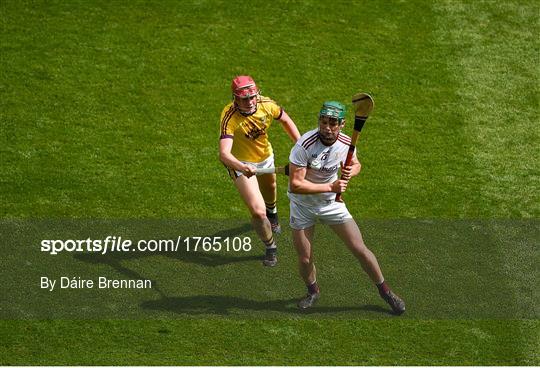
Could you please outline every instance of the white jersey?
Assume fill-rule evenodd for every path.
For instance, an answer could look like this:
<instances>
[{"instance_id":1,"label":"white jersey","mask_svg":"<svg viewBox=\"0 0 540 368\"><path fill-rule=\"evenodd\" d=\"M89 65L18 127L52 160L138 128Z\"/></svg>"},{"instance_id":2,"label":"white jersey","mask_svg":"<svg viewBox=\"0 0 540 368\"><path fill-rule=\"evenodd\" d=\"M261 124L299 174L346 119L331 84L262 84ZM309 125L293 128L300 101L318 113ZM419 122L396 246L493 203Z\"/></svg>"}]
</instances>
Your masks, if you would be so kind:
<instances>
[{"instance_id":1,"label":"white jersey","mask_svg":"<svg viewBox=\"0 0 540 368\"><path fill-rule=\"evenodd\" d=\"M335 143L330 146L325 145L319 140L318 127L304 134L297 142L291 151L288 161L297 166L307 168L306 176L306 180L315 183L331 183L338 179L338 172L340 168L340 164L345 162L351 141L349 136L340 133ZM314 207L324 206L334 201L336 193L331 192L312 194L301 194L291 193L289 186L288 196L291 200L303 205Z\"/></svg>"}]
</instances>

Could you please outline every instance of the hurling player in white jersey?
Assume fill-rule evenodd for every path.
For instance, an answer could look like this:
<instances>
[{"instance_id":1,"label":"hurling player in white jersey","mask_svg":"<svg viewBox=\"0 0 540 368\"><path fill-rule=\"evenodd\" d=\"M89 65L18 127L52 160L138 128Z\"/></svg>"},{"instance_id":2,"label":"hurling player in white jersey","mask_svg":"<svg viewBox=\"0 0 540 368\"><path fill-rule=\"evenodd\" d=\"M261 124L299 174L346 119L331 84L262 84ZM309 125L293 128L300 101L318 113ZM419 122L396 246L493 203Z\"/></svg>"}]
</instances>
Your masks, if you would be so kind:
<instances>
[{"instance_id":1,"label":"hurling player in white jersey","mask_svg":"<svg viewBox=\"0 0 540 368\"><path fill-rule=\"evenodd\" d=\"M293 233L293 240L298 256L300 274L307 287L307 295L298 302L299 309L311 308L320 297L320 291L316 277L316 269L313 259L313 241L314 227L317 220L328 225L342 240L359 261L363 269L377 287L381 296L391 307L395 314L402 314L405 310L405 304L389 287L385 281L376 257L366 246L359 229L344 203L335 201L336 193L344 193L350 179L359 174L361 167L355 152L350 166L341 167L346 158L351 140L341 132L345 124L345 106L338 102L330 101L324 103L319 114L318 128L308 132L299 139L290 153L289 195L290 201L290 223ZM340 166L343 179L337 178Z\"/></svg>"}]
</instances>

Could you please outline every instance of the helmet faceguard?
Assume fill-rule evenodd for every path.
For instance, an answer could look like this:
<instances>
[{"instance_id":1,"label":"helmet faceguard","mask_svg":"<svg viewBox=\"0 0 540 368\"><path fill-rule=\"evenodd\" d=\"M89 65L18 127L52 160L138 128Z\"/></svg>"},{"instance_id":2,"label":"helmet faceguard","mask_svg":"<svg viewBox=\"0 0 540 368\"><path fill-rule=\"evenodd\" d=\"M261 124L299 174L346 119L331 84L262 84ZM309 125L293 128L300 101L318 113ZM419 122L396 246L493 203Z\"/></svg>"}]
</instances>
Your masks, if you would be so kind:
<instances>
[{"instance_id":1,"label":"helmet faceguard","mask_svg":"<svg viewBox=\"0 0 540 368\"><path fill-rule=\"evenodd\" d=\"M259 90L254 81L250 76L238 76L232 80L231 87L235 106L237 107L241 114L246 115L250 115L256 112L257 108L257 103L256 99L259 95Z\"/></svg>"}]
</instances>

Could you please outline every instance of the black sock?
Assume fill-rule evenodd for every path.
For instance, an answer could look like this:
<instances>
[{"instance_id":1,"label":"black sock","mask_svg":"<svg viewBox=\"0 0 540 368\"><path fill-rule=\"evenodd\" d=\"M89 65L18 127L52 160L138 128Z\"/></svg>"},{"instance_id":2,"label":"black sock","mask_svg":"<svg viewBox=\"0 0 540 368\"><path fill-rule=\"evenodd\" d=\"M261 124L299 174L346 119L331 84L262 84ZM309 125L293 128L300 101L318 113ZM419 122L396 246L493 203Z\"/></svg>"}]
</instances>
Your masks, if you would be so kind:
<instances>
[{"instance_id":1,"label":"black sock","mask_svg":"<svg viewBox=\"0 0 540 368\"><path fill-rule=\"evenodd\" d=\"M267 217L270 219L277 219L277 211L276 202L271 203L265 202L266 212Z\"/></svg>"},{"instance_id":2,"label":"black sock","mask_svg":"<svg viewBox=\"0 0 540 368\"><path fill-rule=\"evenodd\" d=\"M309 294L311 295L316 294L320 292L320 289L316 281L311 284L312 285L307 285L307 289Z\"/></svg>"},{"instance_id":3,"label":"black sock","mask_svg":"<svg viewBox=\"0 0 540 368\"><path fill-rule=\"evenodd\" d=\"M264 243L267 250L272 249L277 249L277 245L273 237L272 237L267 241L262 242Z\"/></svg>"},{"instance_id":4,"label":"black sock","mask_svg":"<svg viewBox=\"0 0 540 368\"><path fill-rule=\"evenodd\" d=\"M376 284L377 287L380 295L383 297L389 293L390 289L386 282L383 280L380 284Z\"/></svg>"}]
</instances>

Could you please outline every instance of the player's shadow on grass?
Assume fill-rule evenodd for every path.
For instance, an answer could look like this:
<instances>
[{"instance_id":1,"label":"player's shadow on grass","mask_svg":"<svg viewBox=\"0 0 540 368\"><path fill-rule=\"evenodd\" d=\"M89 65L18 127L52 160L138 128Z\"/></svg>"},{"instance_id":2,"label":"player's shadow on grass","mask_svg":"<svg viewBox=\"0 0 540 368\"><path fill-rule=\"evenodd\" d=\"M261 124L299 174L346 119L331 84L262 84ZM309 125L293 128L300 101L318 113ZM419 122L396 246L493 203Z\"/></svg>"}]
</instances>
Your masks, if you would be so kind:
<instances>
[{"instance_id":1,"label":"player's shadow on grass","mask_svg":"<svg viewBox=\"0 0 540 368\"><path fill-rule=\"evenodd\" d=\"M159 252L141 251L117 252L109 252L105 254L95 253L76 253L73 258L89 263L100 264L107 264L126 276L133 277L138 276L138 274L120 264L124 261L156 256L162 256L190 263L211 267L216 267L229 264L262 259L263 253L263 248L254 246L249 255L241 255L241 253L230 251L205 251L201 250L195 251L187 251L185 245L181 242L178 251L163 251ZM232 239L248 232L252 229L251 224L243 224L234 228L228 229L205 235L200 235L201 237L218 238L224 239L228 238ZM170 238L164 235L161 235L163 239Z\"/></svg>"},{"instance_id":2,"label":"player's shadow on grass","mask_svg":"<svg viewBox=\"0 0 540 368\"><path fill-rule=\"evenodd\" d=\"M262 251L257 255L240 255L235 252L227 253L221 252L187 251L185 247L180 246L177 252L168 251L166 252L143 252L139 251L119 252L109 252L105 254L95 253L76 253L73 258L87 263L107 265L119 273L130 279L146 279L148 278L130 268L123 265L124 261L143 259L149 257L162 256L185 262L211 267L216 267L234 263L244 262L258 260L262 259ZM212 238L234 238L246 233L252 229L251 224L244 224L233 228L219 231L206 236ZM151 279L154 290L158 292L162 297L166 297L160 288L158 280ZM256 248L250 252L257 252ZM163 235L162 240L168 237Z\"/></svg>"},{"instance_id":3,"label":"player's shadow on grass","mask_svg":"<svg viewBox=\"0 0 540 368\"><path fill-rule=\"evenodd\" d=\"M235 315L242 316L249 312L265 312L272 311L296 315L317 314L332 314L348 312L374 312L386 314L392 314L389 310L377 305L344 306L336 307L316 306L311 309L304 311L298 309L296 305L298 298L279 300L258 301L232 296L197 295L188 297L163 297L158 300L146 301L140 304L143 309L147 309L159 311L190 315L211 315L228 316Z\"/></svg>"}]
</instances>

